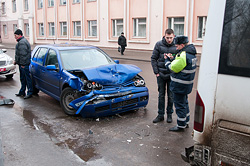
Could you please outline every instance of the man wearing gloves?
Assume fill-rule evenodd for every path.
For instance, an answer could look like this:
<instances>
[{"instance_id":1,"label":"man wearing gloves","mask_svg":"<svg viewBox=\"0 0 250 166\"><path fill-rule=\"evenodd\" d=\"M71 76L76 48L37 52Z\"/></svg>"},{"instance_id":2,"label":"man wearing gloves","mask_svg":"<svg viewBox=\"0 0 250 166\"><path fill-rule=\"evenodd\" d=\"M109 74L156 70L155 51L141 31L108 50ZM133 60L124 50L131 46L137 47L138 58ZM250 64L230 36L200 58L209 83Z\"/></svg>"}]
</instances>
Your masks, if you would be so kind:
<instances>
[{"instance_id":1,"label":"man wearing gloves","mask_svg":"<svg viewBox=\"0 0 250 166\"><path fill-rule=\"evenodd\" d=\"M170 128L169 131L177 132L182 131L184 131L184 128L188 128L189 121L190 117L188 101L188 94L191 93L195 76L196 66L197 59L196 58L195 53L196 55L196 50L193 44L188 45L188 37L186 36L177 36L175 42L178 52L174 58L172 55L168 54L164 57L165 59L165 65L167 69L167 70L171 71L171 80L170 89L173 93L174 100L174 104L176 109L177 119L177 126Z\"/></svg>"}]
</instances>

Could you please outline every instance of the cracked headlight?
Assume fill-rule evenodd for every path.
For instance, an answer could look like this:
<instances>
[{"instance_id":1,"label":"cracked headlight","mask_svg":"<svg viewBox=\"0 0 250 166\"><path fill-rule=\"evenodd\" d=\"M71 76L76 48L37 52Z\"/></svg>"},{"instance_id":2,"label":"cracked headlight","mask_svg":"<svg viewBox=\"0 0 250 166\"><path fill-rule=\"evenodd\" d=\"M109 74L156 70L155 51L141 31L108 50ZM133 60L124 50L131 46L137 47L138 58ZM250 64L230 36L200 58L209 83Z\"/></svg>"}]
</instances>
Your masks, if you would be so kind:
<instances>
[{"instance_id":1,"label":"cracked headlight","mask_svg":"<svg viewBox=\"0 0 250 166\"><path fill-rule=\"evenodd\" d=\"M86 86L88 90L95 89L93 90L98 90L102 89L103 86L100 84L96 82L87 82Z\"/></svg>"},{"instance_id":2,"label":"cracked headlight","mask_svg":"<svg viewBox=\"0 0 250 166\"><path fill-rule=\"evenodd\" d=\"M134 86L138 87L142 87L145 86L145 82L143 78L139 75L137 75L133 78L134 84Z\"/></svg>"}]
</instances>

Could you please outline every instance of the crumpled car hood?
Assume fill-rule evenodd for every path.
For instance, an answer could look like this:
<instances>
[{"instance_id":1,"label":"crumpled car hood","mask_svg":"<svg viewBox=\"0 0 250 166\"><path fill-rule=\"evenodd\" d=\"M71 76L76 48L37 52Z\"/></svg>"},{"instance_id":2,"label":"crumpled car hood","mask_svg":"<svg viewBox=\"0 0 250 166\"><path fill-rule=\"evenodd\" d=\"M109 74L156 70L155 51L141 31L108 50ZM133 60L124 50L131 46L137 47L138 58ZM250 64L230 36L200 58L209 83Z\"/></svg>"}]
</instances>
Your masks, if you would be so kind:
<instances>
[{"instance_id":1,"label":"crumpled car hood","mask_svg":"<svg viewBox=\"0 0 250 166\"><path fill-rule=\"evenodd\" d=\"M140 72L141 72L141 69L136 66L132 65L118 64L112 64L110 65L100 66L96 68L94 68L86 69L82 70L88 79L91 81L97 82L103 85L113 85L122 84L130 80Z\"/></svg>"}]
</instances>

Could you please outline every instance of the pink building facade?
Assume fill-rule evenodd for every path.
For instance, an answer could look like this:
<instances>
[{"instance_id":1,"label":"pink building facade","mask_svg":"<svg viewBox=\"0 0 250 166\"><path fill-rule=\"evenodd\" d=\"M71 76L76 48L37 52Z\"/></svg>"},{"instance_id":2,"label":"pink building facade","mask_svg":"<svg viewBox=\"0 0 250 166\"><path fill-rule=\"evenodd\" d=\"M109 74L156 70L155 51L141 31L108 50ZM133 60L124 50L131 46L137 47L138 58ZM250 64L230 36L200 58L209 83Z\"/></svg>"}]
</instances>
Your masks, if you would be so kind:
<instances>
[{"instance_id":1,"label":"pink building facade","mask_svg":"<svg viewBox=\"0 0 250 166\"><path fill-rule=\"evenodd\" d=\"M187 35L191 43L195 45L199 53L201 52L203 39L205 32L206 19L208 11L210 0L121 0L0 0L1 4L1 39L2 43L10 43L14 42L13 33L16 27L21 28L24 32L24 36L30 40L31 44L52 43L79 43L87 45L94 45L102 47L109 47L116 48L118 38L121 32L124 32L127 39L129 49L153 50L155 43L163 38L165 29L170 28L174 29L176 35ZM16 2L16 9L13 9L15 4Z\"/></svg>"}]
</instances>

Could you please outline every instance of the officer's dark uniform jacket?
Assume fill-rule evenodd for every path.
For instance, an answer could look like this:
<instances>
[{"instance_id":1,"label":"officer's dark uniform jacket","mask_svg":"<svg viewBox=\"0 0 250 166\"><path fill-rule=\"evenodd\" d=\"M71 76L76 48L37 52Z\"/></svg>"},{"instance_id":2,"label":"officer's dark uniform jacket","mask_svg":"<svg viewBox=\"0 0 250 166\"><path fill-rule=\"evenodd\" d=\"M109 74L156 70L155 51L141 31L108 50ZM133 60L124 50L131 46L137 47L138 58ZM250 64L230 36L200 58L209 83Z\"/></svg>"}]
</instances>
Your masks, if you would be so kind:
<instances>
[{"instance_id":1,"label":"officer's dark uniform jacket","mask_svg":"<svg viewBox=\"0 0 250 166\"><path fill-rule=\"evenodd\" d=\"M176 54L177 52L174 42L173 42L170 44L167 43L165 39L165 37L163 37L161 41L158 41L155 45L152 56L151 57L151 63L153 70L154 74L159 74L162 78L167 79L171 78L170 77L170 71L166 69L165 64L164 53L169 54L167 53Z\"/></svg>"},{"instance_id":2,"label":"officer's dark uniform jacket","mask_svg":"<svg viewBox=\"0 0 250 166\"><path fill-rule=\"evenodd\" d=\"M29 42L22 36L21 38L17 39L17 43L18 42L16 45L15 54L15 60L18 65L26 66L30 64L31 54L31 50Z\"/></svg>"},{"instance_id":3,"label":"officer's dark uniform jacket","mask_svg":"<svg viewBox=\"0 0 250 166\"><path fill-rule=\"evenodd\" d=\"M170 90L174 93L183 94L187 94L191 93L193 85L194 77L195 77L196 65L197 60L195 54L196 54L196 50L193 44L191 44L186 46L181 50L177 54L175 58L172 62L167 58L165 61L165 65L168 70L171 71L171 79Z\"/></svg>"}]
</instances>

